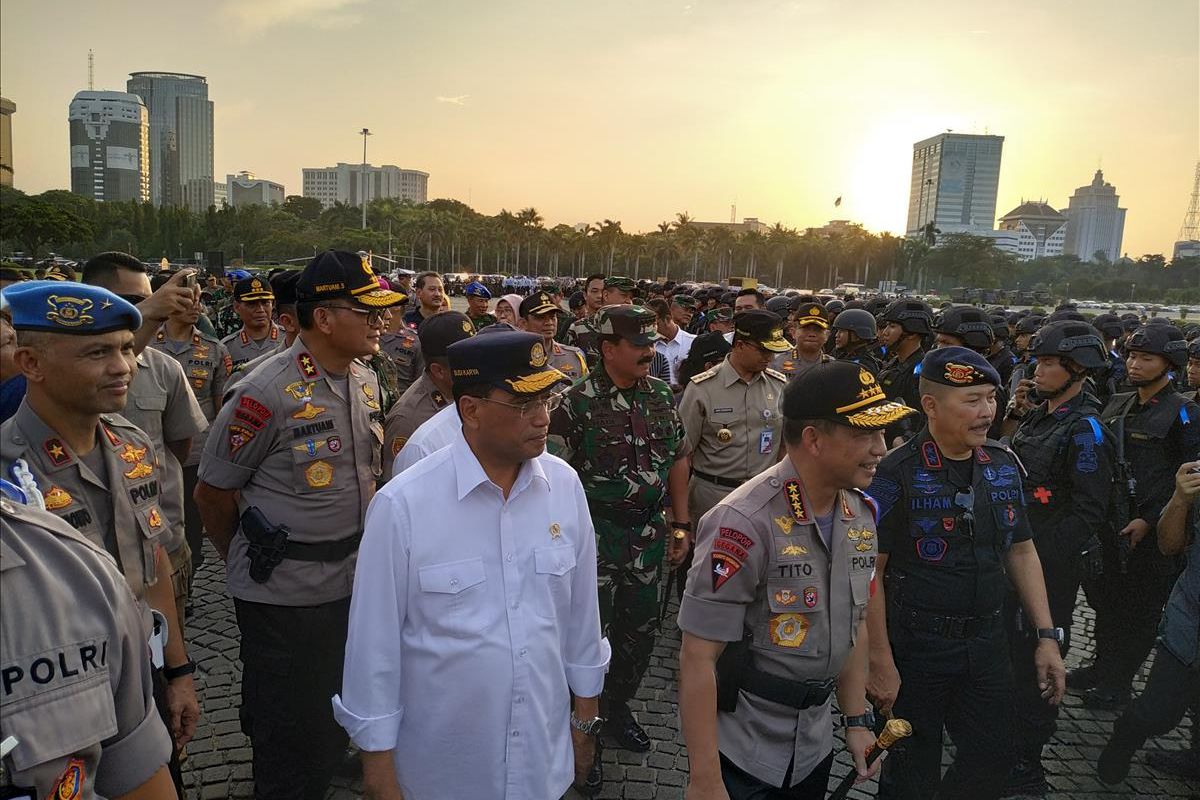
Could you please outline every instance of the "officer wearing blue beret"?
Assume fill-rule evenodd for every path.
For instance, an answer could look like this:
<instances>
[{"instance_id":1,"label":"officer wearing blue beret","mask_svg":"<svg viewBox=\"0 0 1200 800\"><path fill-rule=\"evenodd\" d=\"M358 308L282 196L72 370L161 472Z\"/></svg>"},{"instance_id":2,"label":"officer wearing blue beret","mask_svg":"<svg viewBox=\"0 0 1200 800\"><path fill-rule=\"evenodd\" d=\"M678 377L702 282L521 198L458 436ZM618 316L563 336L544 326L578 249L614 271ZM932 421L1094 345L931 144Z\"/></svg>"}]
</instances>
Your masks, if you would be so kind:
<instances>
[{"instance_id":1,"label":"officer wearing blue beret","mask_svg":"<svg viewBox=\"0 0 1200 800\"><path fill-rule=\"evenodd\" d=\"M495 316L488 312L488 305L492 297L491 293L480 281L473 281L464 286L464 294L466 298L468 307L467 314L477 331L489 325L494 324L497 320Z\"/></svg>"},{"instance_id":2,"label":"officer wearing blue beret","mask_svg":"<svg viewBox=\"0 0 1200 800\"><path fill-rule=\"evenodd\" d=\"M1015 587L1027 621L1040 638L1033 657L1042 698L1056 704L1065 692L1065 673L1059 649L1060 629L1053 628L1042 571L1024 507L1020 467L1008 448L986 437L995 416L999 375L983 355L963 347L949 346L931 351L922 361L919 389L927 426L884 458L868 491L879 503L879 557L875 569L884 579L869 607L870 675L867 691L880 710L908 719L915 730L909 747L886 764L879 797L894 798L949 797L998 798L1013 763L1013 684L1001 615L1009 582ZM950 729L957 748L956 760L941 780L942 728Z\"/></svg>"}]
</instances>

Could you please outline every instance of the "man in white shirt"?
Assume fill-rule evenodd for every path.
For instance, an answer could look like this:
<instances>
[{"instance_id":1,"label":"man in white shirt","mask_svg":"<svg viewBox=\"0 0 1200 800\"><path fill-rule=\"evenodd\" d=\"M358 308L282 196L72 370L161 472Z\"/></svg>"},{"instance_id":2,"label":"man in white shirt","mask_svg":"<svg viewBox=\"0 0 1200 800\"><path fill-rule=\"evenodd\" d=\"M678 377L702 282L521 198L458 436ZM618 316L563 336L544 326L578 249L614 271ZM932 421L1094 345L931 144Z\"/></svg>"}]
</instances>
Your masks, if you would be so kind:
<instances>
[{"instance_id":1,"label":"man in white shirt","mask_svg":"<svg viewBox=\"0 0 1200 800\"><path fill-rule=\"evenodd\" d=\"M687 356L695 336L685 330L686 323L679 323L677 315L685 315L690 322L690 315L696 300L687 295L676 295L671 303L660 299L651 300L646 305L656 314L657 330L660 338L656 344L656 350L664 355L668 363L670 376L668 382L673 387L678 385L679 366Z\"/></svg>"},{"instance_id":2,"label":"man in white shirt","mask_svg":"<svg viewBox=\"0 0 1200 800\"><path fill-rule=\"evenodd\" d=\"M550 414L565 376L550 367L541 336L515 331L465 339L451 346L453 391L462 426L453 443L394 478L375 498L368 511L353 594L342 693L333 699L335 717L362 751L364 790L375 800L463 798L559 798L574 781L583 783L594 759L599 700L610 651L600 631L595 537L580 479L565 462L544 452Z\"/></svg>"}]
</instances>

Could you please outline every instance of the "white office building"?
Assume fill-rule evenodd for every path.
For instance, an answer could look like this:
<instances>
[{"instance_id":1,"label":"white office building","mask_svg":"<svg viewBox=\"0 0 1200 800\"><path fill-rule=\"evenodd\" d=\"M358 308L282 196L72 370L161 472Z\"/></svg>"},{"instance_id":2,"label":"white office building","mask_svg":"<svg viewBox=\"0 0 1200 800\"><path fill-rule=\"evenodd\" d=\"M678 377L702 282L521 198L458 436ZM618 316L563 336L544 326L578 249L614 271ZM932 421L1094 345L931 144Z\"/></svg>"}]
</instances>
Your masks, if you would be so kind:
<instances>
[{"instance_id":1,"label":"white office building","mask_svg":"<svg viewBox=\"0 0 1200 800\"><path fill-rule=\"evenodd\" d=\"M997 234L1011 234L994 236L994 242L997 248L1014 254L1022 261L1062 255L1069 225L1067 218L1044 201L1026 201L1000 219Z\"/></svg>"},{"instance_id":2,"label":"white office building","mask_svg":"<svg viewBox=\"0 0 1200 800\"><path fill-rule=\"evenodd\" d=\"M71 192L100 201L116 202L125 201L147 202L150 198L150 167L149 112L139 96L124 92L87 90L78 92L70 103L68 117L70 134Z\"/></svg>"},{"instance_id":3,"label":"white office building","mask_svg":"<svg viewBox=\"0 0 1200 800\"><path fill-rule=\"evenodd\" d=\"M906 230L909 236L917 236L930 223L943 234L962 233L982 235L993 230L994 225L1002 148L1004 136L944 133L913 144L910 196Z\"/></svg>"},{"instance_id":4,"label":"white office building","mask_svg":"<svg viewBox=\"0 0 1200 800\"><path fill-rule=\"evenodd\" d=\"M303 169L302 196L318 199L324 208L329 208L338 202L355 207L381 198L408 200L414 203L426 203L428 198L428 173L416 170L402 169L393 165L372 166L366 164L364 181L364 167L360 164L339 163L333 167Z\"/></svg>"},{"instance_id":5,"label":"white office building","mask_svg":"<svg viewBox=\"0 0 1200 800\"><path fill-rule=\"evenodd\" d=\"M1099 260L1096 254L1101 254L1110 262L1116 262L1120 258L1126 209L1119 207L1119 198L1113 185L1104 181L1102 170L1097 170L1090 185L1079 187L1070 199L1068 208L1063 211L1069 222L1064 251L1088 262Z\"/></svg>"},{"instance_id":6,"label":"white office building","mask_svg":"<svg viewBox=\"0 0 1200 800\"><path fill-rule=\"evenodd\" d=\"M285 190L283 185L257 176L250 172L244 171L235 174L228 174L226 180L226 202L232 207L242 207L253 204L268 205L282 205L285 198Z\"/></svg>"}]
</instances>

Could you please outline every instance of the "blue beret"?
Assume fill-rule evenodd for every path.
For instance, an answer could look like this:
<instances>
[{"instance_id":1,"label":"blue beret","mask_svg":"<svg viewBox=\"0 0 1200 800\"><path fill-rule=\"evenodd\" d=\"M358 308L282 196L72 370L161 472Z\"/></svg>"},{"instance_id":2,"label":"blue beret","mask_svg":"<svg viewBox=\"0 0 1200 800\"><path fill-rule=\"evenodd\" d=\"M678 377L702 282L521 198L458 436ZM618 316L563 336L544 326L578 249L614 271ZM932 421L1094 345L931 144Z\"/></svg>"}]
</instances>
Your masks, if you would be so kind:
<instances>
[{"instance_id":1,"label":"blue beret","mask_svg":"<svg viewBox=\"0 0 1200 800\"><path fill-rule=\"evenodd\" d=\"M142 318L136 307L106 289L96 286L63 281L32 281L6 287L3 292L11 316L14 329L76 335L96 335L118 330L136 331L141 326Z\"/></svg>"},{"instance_id":2,"label":"blue beret","mask_svg":"<svg viewBox=\"0 0 1200 800\"><path fill-rule=\"evenodd\" d=\"M489 290L481 283L477 281L472 281L464 287L464 294L467 296L473 296L485 299L491 299L492 296Z\"/></svg>"},{"instance_id":3,"label":"blue beret","mask_svg":"<svg viewBox=\"0 0 1200 800\"><path fill-rule=\"evenodd\" d=\"M983 356L974 350L957 346L939 347L929 352L921 362L920 377L940 384L955 387L969 387L988 384L999 387L1000 383L999 373Z\"/></svg>"},{"instance_id":4,"label":"blue beret","mask_svg":"<svg viewBox=\"0 0 1200 800\"><path fill-rule=\"evenodd\" d=\"M542 335L520 331L503 331L491 332L489 327L489 335L465 338L450 345L446 350L453 383L457 388L487 383L519 396L533 396L569 379L550 364Z\"/></svg>"},{"instance_id":5,"label":"blue beret","mask_svg":"<svg viewBox=\"0 0 1200 800\"><path fill-rule=\"evenodd\" d=\"M235 281L248 279L252 276L249 271L242 269L233 269L235 270L230 270L225 273L226 277Z\"/></svg>"}]
</instances>

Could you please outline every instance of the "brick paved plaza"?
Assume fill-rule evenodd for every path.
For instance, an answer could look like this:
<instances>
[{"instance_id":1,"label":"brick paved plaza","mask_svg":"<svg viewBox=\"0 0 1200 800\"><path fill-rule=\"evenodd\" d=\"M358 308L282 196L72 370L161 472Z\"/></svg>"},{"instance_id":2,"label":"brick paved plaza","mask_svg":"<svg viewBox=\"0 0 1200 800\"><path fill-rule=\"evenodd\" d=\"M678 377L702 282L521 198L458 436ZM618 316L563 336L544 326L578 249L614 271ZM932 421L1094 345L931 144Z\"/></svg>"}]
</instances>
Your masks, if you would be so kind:
<instances>
[{"instance_id":1,"label":"brick paved plaza","mask_svg":"<svg viewBox=\"0 0 1200 800\"><path fill-rule=\"evenodd\" d=\"M238 711L241 668L238 659L239 635L234 613L214 551L206 544L207 558L195 581L193 612L187 624L192 657L198 663L197 688L201 698L202 716L184 768L189 800L252 797L250 747L239 728ZM661 632L650 670L633 705L634 713L656 743L650 753L640 755L608 747L604 754L606 783L601 798L678 800L684 796L687 777L687 759L678 727L675 687L679 633L670 612ZM1125 785L1109 789L1098 782L1093 768L1116 715L1082 708L1077 696L1068 695L1046 766L1054 791L1046 796L1050 799L1200 797L1200 788L1152 772L1138 755ZM1076 612L1074 646L1067 666L1075 666L1091 648L1091 611L1085 606ZM1167 736L1151 741L1148 746L1176 750L1187 747L1189 719ZM351 781L339 780L329 794L330 800L353 800L361 796ZM838 751L831 784L851 769L845 753ZM874 786L870 784L850 794L855 798L874 797ZM1146 674L1141 672L1135 686L1140 690Z\"/></svg>"}]
</instances>

